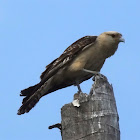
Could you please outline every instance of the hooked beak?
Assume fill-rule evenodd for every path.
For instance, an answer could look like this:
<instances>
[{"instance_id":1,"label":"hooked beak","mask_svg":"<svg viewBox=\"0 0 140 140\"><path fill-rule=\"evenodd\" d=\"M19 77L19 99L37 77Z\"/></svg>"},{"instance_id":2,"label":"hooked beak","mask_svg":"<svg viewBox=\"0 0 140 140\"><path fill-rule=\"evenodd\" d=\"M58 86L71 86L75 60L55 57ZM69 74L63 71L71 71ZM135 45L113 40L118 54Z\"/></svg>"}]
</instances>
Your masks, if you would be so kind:
<instances>
[{"instance_id":1,"label":"hooked beak","mask_svg":"<svg viewBox=\"0 0 140 140\"><path fill-rule=\"evenodd\" d=\"M125 40L122 36L119 40L119 42L124 42L125 44Z\"/></svg>"}]
</instances>

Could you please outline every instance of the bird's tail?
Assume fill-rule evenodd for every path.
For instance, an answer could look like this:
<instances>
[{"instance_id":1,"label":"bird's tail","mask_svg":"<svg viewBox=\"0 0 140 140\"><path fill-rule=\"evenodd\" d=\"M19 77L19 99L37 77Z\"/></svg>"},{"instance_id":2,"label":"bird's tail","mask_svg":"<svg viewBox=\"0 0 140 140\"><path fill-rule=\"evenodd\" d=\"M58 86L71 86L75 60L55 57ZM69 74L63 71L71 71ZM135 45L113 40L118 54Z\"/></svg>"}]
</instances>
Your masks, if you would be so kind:
<instances>
[{"instance_id":1,"label":"bird's tail","mask_svg":"<svg viewBox=\"0 0 140 140\"><path fill-rule=\"evenodd\" d=\"M22 102L22 105L19 109L17 114L19 115L29 112L37 103L42 96L41 93L40 93L36 90L39 88L37 88L39 84L36 85L31 87L30 87L26 89L22 90L20 96L25 96Z\"/></svg>"},{"instance_id":2,"label":"bird's tail","mask_svg":"<svg viewBox=\"0 0 140 140\"><path fill-rule=\"evenodd\" d=\"M40 84L41 83L37 84L26 89L22 90L20 96L25 96L25 97L22 102L24 104L35 92L38 88Z\"/></svg>"}]
</instances>

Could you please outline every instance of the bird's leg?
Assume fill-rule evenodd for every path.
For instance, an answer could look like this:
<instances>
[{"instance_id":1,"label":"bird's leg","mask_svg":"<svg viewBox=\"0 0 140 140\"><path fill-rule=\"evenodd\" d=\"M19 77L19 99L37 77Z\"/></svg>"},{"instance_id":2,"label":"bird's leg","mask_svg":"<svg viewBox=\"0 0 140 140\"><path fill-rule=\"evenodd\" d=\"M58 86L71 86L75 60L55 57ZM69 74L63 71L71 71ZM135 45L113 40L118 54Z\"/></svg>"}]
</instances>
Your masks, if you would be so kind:
<instances>
[{"instance_id":1,"label":"bird's leg","mask_svg":"<svg viewBox=\"0 0 140 140\"><path fill-rule=\"evenodd\" d=\"M80 86L79 81L75 81L74 87L75 86L77 86L78 90L78 91L74 96L74 100L77 99L79 99L80 95L83 93Z\"/></svg>"},{"instance_id":2,"label":"bird's leg","mask_svg":"<svg viewBox=\"0 0 140 140\"><path fill-rule=\"evenodd\" d=\"M83 69L83 71L94 74L94 75L98 75L96 74L101 75L100 72L88 70L87 69Z\"/></svg>"},{"instance_id":3,"label":"bird's leg","mask_svg":"<svg viewBox=\"0 0 140 140\"><path fill-rule=\"evenodd\" d=\"M78 90L79 95L81 92L82 94L82 92L79 82L76 81L75 85L77 86Z\"/></svg>"},{"instance_id":4,"label":"bird's leg","mask_svg":"<svg viewBox=\"0 0 140 140\"><path fill-rule=\"evenodd\" d=\"M94 76L95 79L96 74L97 76L98 74L100 78L103 78L103 76L100 72L96 71L86 70L88 69L83 69L83 71L90 73L92 73ZM93 80L94 82L94 78Z\"/></svg>"}]
</instances>

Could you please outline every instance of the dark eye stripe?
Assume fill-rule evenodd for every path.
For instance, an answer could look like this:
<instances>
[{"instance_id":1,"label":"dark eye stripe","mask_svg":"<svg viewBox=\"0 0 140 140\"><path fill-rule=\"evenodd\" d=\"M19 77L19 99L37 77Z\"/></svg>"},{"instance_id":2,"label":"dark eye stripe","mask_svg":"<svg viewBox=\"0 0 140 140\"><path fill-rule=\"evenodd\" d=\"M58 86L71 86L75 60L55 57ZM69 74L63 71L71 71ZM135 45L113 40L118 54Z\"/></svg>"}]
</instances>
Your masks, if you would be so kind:
<instances>
[{"instance_id":1,"label":"dark eye stripe","mask_svg":"<svg viewBox=\"0 0 140 140\"><path fill-rule=\"evenodd\" d=\"M111 35L114 39L115 35L115 34L111 34Z\"/></svg>"}]
</instances>

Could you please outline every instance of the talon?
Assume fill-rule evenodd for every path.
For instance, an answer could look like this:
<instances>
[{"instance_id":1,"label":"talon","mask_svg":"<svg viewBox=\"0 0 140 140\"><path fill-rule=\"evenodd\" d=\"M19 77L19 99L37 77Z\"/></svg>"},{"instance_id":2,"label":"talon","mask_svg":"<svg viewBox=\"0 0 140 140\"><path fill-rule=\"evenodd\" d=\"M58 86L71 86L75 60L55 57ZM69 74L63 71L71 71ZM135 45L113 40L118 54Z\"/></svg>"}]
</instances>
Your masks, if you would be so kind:
<instances>
[{"instance_id":1,"label":"talon","mask_svg":"<svg viewBox=\"0 0 140 140\"><path fill-rule=\"evenodd\" d=\"M104 79L104 75L103 75L99 73L100 74L96 74L101 78ZM95 76L96 76L96 75L95 74Z\"/></svg>"},{"instance_id":2,"label":"talon","mask_svg":"<svg viewBox=\"0 0 140 140\"><path fill-rule=\"evenodd\" d=\"M92 80L95 81L95 76L93 76Z\"/></svg>"}]
</instances>

